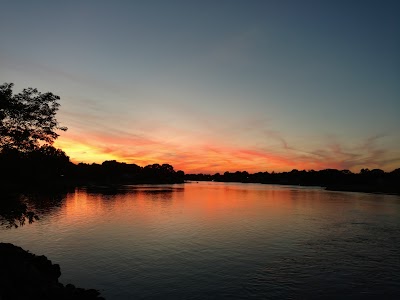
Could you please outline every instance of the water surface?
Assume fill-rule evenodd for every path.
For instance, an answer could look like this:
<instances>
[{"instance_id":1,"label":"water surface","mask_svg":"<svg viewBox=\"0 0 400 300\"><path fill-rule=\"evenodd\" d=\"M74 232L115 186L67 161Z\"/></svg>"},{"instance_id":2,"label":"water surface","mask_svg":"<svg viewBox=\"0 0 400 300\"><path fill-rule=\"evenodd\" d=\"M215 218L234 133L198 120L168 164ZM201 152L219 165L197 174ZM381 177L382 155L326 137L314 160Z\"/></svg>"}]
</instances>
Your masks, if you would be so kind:
<instances>
[{"instance_id":1,"label":"water surface","mask_svg":"<svg viewBox=\"0 0 400 300\"><path fill-rule=\"evenodd\" d=\"M38 255L43 254L62 267L61 283L71 282L82 287L99 289L107 299L227 299L333 298L350 299L399 298L400 292L400 196L325 191L319 188L251 184L202 182L178 185L127 186L119 189L77 189L69 194L40 196L40 201L31 204L39 211L42 220L13 230L0 229L0 241L13 243Z\"/></svg>"}]
</instances>

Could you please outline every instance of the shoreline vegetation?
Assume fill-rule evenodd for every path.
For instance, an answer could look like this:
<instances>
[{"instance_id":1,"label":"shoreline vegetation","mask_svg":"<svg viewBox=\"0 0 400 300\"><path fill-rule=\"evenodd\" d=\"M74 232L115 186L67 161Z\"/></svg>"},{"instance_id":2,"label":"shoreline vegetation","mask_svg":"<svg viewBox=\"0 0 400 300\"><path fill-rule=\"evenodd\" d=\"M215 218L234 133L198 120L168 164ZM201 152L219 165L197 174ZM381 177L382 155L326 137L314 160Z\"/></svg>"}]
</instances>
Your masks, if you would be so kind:
<instances>
[{"instance_id":1,"label":"shoreline vegetation","mask_svg":"<svg viewBox=\"0 0 400 300\"><path fill-rule=\"evenodd\" d=\"M390 172L386 172L380 169L361 169L359 173L354 173L349 170L326 169L317 171L313 170L304 170L300 171L295 169L289 172L283 172L279 173L271 172L261 172L250 174L246 171L228 172L221 174L217 173L213 175L205 174L189 174L185 175L185 180L198 181L233 182L248 183L274 184L283 185L310 186L318 186L331 191L362 192L371 193L376 193L395 194L400 195L400 167Z\"/></svg>"},{"instance_id":2,"label":"shoreline vegetation","mask_svg":"<svg viewBox=\"0 0 400 300\"><path fill-rule=\"evenodd\" d=\"M185 174L182 170L175 171L173 166L169 164L154 164L143 167L113 160L105 161L101 164L72 163L67 155L61 149L57 149L52 146L47 145L28 152L23 152L13 149L3 150L0 154L0 163L1 173L0 188L12 192L20 192L28 190L47 191L63 191L85 186L93 187L104 186L108 187L125 185L146 184L178 184L190 181L203 181L253 183L304 186L318 186L333 191L363 192L372 193L400 194L400 167L388 173L380 169L361 169L359 173L354 173L349 170L326 169L317 171L313 170L293 170L289 172L259 172L251 174L245 171L241 171L210 174Z\"/></svg>"},{"instance_id":3,"label":"shoreline vegetation","mask_svg":"<svg viewBox=\"0 0 400 300\"><path fill-rule=\"evenodd\" d=\"M25 189L47 189L54 190L84 186L114 185L135 184L165 184L184 183L185 180L183 171L175 171L171 165L167 164L154 164L143 167L133 164L121 163L114 161L106 161L101 164L84 164L86 163L73 164L65 154L65 153L58 149L54 149L50 152L58 151L56 156L40 153L19 153L17 152L0 155L0 167L5 171L1 173L5 175L0 182L0 186L9 187L8 190Z\"/></svg>"},{"instance_id":4,"label":"shoreline vegetation","mask_svg":"<svg viewBox=\"0 0 400 300\"><path fill-rule=\"evenodd\" d=\"M293 170L289 172L260 172L251 174L245 171L241 171L210 174L185 174L182 170L176 171L170 164L154 164L143 167L133 164L113 161L106 161L101 164L72 163L63 151L49 145L28 153L13 151L4 152L0 154L0 165L2 172L0 188L13 192L19 192L28 190L45 191L61 191L70 190L77 187L97 187L102 186L109 187L125 185L146 184L178 184L190 181L205 181L251 183L286 185L307 186L318 186L331 191L339 191L396 194L400 196L400 167L388 173L380 169L362 169L358 174L347 170L326 169L317 171L313 170Z\"/></svg>"}]
</instances>

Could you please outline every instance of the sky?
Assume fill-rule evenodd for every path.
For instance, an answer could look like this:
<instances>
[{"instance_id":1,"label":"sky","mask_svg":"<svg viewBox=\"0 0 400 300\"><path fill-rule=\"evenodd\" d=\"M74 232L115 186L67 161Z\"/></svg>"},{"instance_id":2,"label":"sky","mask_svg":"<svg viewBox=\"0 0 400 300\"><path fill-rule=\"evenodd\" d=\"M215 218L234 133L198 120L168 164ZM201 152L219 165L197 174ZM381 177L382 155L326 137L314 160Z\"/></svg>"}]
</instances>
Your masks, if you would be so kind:
<instances>
[{"instance_id":1,"label":"sky","mask_svg":"<svg viewBox=\"0 0 400 300\"><path fill-rule=\"evenodd\" d=\"M400 1L306 1L209 0L79 1L12 1L0 0L0 83L13 82L15 94L27 87L34 87L43 92L49 91L61 97L57 120L69 130L61 133L54 146L63 149L73 162L100 163L106 160L115 160L144 166L155 163L168 163L187 173L212 173L230 171L262 172L337 168L357 172L362 168L379 168L390 172L400 165Z\"/></svg>"}]
</instances>

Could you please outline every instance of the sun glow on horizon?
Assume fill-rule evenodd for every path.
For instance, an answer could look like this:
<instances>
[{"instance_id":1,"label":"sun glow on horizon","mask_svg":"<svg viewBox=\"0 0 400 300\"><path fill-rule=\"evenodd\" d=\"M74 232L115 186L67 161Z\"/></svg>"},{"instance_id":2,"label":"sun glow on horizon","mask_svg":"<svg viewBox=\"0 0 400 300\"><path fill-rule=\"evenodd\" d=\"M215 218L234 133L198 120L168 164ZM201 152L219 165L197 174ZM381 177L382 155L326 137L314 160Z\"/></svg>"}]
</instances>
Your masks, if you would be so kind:
<instances>
[{"instance_id":1,"label":"sun glow on horizon","mask_svg":"<svg viewBox=\"0 0 400 300\"><path fill-rule=\"evenodd\" d=\"M313 169L318 170L326 168L332 168L343 169L338 162L332 161L328 167L325 161L319 160L311 156L296 156L292 153L278 152L269 152L255 149L229 146L220 146L204 145L201 147L194 145L177 146L164 143L154 144L150 146L137 146L128 144L113 144L108 143L106 137L104 141L98 140L82 139L77 136L60 138L55 144L55 146L63 149L70 158L73 163L101 163L107 160L115 160L121 162L136 164L143 167L147 165L156 163L161 164L167 163L173 166L175 170L182 170L186 173L201 173L210 174L240 171L246 171L250 173L263 172L276 172L291 171L292 169L307 170Z\"/></svg>"},{"instance_id":2,"label":"sun glow on horizon","mask_svg":"<svg viewBox=\"0 0 400 300\"><path fill-rule=\"evenodd\" d=\"M121 158L115 156L111 154L104 153L100 150L87 144L78 142L76 141L72 142L68 141L56 141L54 146L63 150L70 158L73 163L101 163L107 160L117 160Z\"/></svg>"}]
</instances>

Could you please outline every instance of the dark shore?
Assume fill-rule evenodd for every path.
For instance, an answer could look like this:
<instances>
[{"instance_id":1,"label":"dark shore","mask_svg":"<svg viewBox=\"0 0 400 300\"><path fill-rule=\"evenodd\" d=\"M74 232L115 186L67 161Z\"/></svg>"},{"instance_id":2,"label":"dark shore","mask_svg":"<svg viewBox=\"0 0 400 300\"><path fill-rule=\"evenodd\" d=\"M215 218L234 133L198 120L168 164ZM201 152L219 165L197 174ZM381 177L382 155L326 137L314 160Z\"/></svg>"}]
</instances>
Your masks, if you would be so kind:
<instances>
[{"instance_id":1,"label":"dark shore","mask_svg":"<svg viewBox=\"0 0 400 300\"><path fill-rule=\"evenodd\" d=\"M61 274L60 265L54 264L43 255L38 256L28 252L21 248L9 243L0 243L0 300L17 300L34 299L51 300L55 299L66 300L104 299L97 290L78 288L71 284L64 285L57 280Z\"/></svg>"},{"instance_id":2,"label":"dark shore","mask_svg":"<svg viewBox=\"0 0 400 300\"><path fill-rule=\"evenodd\" d=\"M217 173L213 175L207 174L185 174L185 179L192 181L238 182L243 183L253 183L300 186L317 186L332 191L362 192L369 193L379 193L400 195L400 168L389 172L385 172L379 169L363 169L358 173L353 173L348 170L327 169L318 171L310 170L308 171L304 170L300 171L295 169L289 172L274 173L262 172L251 174L245 171L242 172L238 171L233 173L227 172L221 174Z\"/></svg>"}]
</instances>

